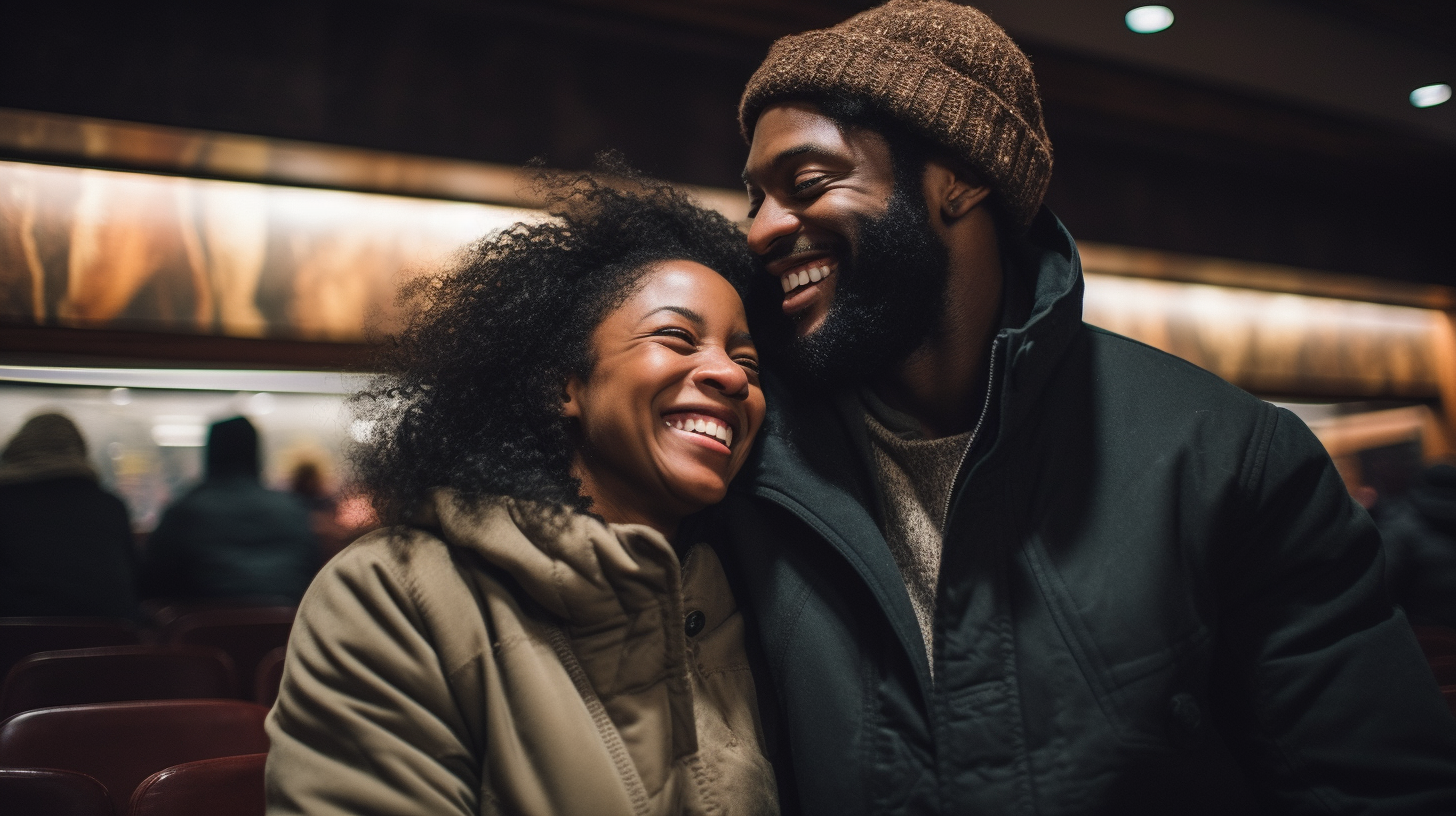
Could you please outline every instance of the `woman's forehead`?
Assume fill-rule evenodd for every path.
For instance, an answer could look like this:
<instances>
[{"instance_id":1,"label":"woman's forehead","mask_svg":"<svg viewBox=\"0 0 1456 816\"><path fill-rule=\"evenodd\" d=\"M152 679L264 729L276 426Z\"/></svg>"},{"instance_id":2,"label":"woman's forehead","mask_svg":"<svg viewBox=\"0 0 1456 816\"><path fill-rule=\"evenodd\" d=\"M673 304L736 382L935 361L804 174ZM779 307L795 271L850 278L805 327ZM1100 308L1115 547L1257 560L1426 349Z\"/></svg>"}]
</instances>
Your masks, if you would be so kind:
<instances>
[{"instance_id":1,"label":"woman's forehead","mask_svg":"<svg viewBox=\"0 0 1456 816\"><path fill-rule=\"evenodd\" d=\"M635 320L651 312L665 308L695 313L700 319L707 321L742 318L744 309L738 293L726 279L710 268L698 262L685 260L673 260L656 263L645 273L636 290L624 305L624 309L634 313Z\"/></svg>"}]
</instances>

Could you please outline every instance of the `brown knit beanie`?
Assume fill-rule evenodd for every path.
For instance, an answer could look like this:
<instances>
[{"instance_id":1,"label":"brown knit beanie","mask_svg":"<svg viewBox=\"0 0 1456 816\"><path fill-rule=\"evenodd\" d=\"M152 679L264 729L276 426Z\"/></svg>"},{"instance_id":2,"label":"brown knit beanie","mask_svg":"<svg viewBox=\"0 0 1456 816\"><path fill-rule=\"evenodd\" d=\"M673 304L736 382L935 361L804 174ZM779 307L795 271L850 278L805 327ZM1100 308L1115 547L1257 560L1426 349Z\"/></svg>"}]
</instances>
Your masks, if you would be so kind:
<instances>
[{"instance_id":1,"label":"brown knit beanie","mask_svg":"<svg viewBox=\"0 0 1456 816\"><path fill-rule=\"evenodd\" d=\"M748 83L740 104L740 123L745 139L751 140L755 122L765 107L780 99L824 93L857 95L967 162L991 184L1006 215L1024 231L1040 207L1051 176L1052 155L1030 62L1005 32L980 10L942 0L892 0L829 28L780 38Z\"/></svg>"}]
</instances>

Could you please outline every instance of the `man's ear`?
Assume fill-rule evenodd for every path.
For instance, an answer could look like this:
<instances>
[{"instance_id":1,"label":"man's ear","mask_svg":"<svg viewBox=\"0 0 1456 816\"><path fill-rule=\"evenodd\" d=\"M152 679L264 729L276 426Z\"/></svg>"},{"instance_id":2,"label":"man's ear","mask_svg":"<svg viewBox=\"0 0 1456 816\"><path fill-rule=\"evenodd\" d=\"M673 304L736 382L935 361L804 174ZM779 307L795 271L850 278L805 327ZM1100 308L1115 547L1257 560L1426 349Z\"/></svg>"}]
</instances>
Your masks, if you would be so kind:
<instances>
[{"instance_id":1,"label":"man's ear","mask_svg":"<svg viewBox=\"0 0 1456 816\"><path fill-rule=\"evenodd\" d=\"M562 390L562 402L561 409L563 417L576 418L581 418L581 401L580 394L584 384L573 374L565 384Z\"/></svg>"},{"instance_id":2,"label":"man's ear","mask_svg":"<svg viewBox=\"0 0 1456 816\"><path fill-rule=\"evenodd\" d=\"M931 193L932 201L945 221L954 221L969 213L990 195L992 188L976 174L963 167L933 159L926 163L927 191Z\"/></svg>"}]
</instances>

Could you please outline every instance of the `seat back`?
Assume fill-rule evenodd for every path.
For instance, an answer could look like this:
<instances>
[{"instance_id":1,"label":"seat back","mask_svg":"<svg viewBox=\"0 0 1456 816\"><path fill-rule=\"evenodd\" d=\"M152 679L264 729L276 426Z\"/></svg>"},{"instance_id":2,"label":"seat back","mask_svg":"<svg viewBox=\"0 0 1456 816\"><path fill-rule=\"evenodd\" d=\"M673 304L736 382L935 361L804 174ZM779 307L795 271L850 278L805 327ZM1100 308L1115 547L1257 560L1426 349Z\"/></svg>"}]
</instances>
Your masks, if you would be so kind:
<instances>
[{"instance_id":1,"label":"seat back","mask_svg":"<svg viewBox=\"0 0 1456 816\"><path fill-rule=\"evenodd\" d=\"M262 705L271 707L275 702L279 692L286 653L286 647L279 647L266 654L259 663L255 676L254 689L254 701Z\"/></svg>"},{"instance_id":2,"label":"seat back","mask_svg":"<svg viewBox=\"0 0 1456 816\"><path fill-rule=\"evenodd\" d=\"M113 703L56 707L23 712L0 723L0 767L55 768L80 772L95 777L107 788L118 814L124 813L132 792L145 778L165 768L202 759L266 752L269 745L262 725L268 710L253 703L234 700L178 700Z\"/></svg>"},{"instance_id":3,"label":"seat back","mask_svg":"<svg viewBox=\"0 0 1456 816\"><path fill-rule=\"evenodd\" d=\"M264 770L267 753L253 754L196 761L171 767L151 775L138 786L131 797L127 816L195 816L202 813L211 816L265 816Z\"/></svg>"},{"instance_id":4,"label":"seat back","mask_svg":"<svg viewBox=\"0 0 1456 816\"><path fill-rule=\"evenodd\" d=\"M0 816L115 816L112 801L105 787L93 777L77 772L53 769L32 769L0 768Z\"/></svg>"},{"instance_id":5,"label":"seat back","mask_svg":"<svg viewBox=\"0 0 1456 816\"><path fill-rule=\"evenodd\" d=\"M137 700L232 697L238 692L230 657L219 649L196 646L134 645L42 652L23 658L11 670L0 687L0 719L25 710L66 705Z\"/></svg>"},{"instance_id":6,"label":"seat back","mask_svg":"<svg viewBox=\"0 0 1456 816\"><path fill-rule=\"evenodd\" d=\"M0 619L0 677L4 676L14 664L26 656L38 652L82 648L139 644L140 640L138 629L133 623L119 619L76 617L13 617Z\"/></svg>"},{"instance_id":7,"label":"seat back","mask_svg":"<svg viewBox=\"0 0 1456 816\"><path fill-rule=\"evenodd\" d=\"M1456 685L1456 630L1438 626L1413 626L1416 637L1440 685Z\"/></svg>"},{"instance_id":8,"label":"seat back","mask_svg":"<svg viewBox=\"0 0 1456 816\"><path fill-rule=\"evenodd\" d=\"M199 610L182 615L165 628L166 642L178 645L198 645L218 648L228 653L240 678L253 678L262 657L275 648L286 645L296 611L294 607L254 607Z\"/></svg>"}]
</instances>

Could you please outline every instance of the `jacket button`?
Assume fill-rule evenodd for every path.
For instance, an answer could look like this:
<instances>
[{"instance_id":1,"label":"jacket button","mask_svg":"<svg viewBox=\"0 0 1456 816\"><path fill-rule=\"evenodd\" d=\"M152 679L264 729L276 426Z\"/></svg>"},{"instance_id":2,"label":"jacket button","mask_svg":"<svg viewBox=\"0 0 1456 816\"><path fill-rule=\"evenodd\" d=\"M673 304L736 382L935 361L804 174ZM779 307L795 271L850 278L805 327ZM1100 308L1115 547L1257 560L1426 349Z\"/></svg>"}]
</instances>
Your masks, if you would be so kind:
<instances>
[{"instance_id":1,"label":"jacket button","mask_svg":"<svg viewBox=\"0 0 1456 816\"><path fill-rule=\"evenodd\" d=\"M1173 726L1172 741L1181 747L1191 749L1198 748L1201 742L1203 719L1201 709L1194 695L1185 692L1173 695L1169 702L1169 715Z\"/></svg>"},{"instance_id":2,"label":"jacket button","mask_svg":"<svg viewBox=\"0 0 1456 816\"><path fill-rule=\"evenodd\" d=\"M684 627L687 637L693 637L700 633L704 627L706 622L706 615L701 611L695 610L688 613L685 617Z\"/></svg>"}]
</instances>

